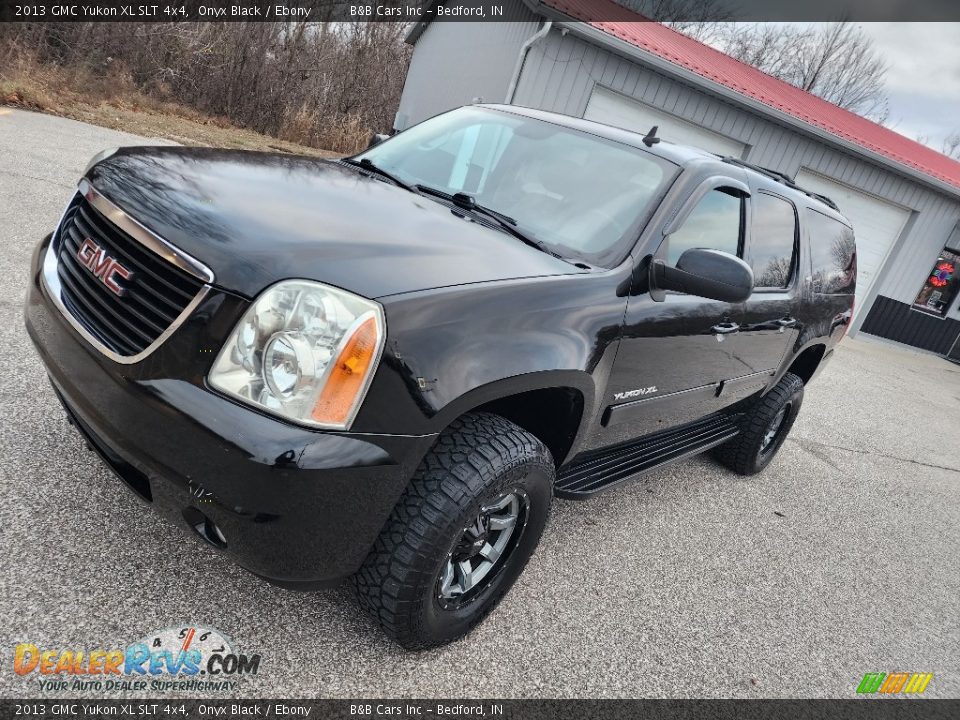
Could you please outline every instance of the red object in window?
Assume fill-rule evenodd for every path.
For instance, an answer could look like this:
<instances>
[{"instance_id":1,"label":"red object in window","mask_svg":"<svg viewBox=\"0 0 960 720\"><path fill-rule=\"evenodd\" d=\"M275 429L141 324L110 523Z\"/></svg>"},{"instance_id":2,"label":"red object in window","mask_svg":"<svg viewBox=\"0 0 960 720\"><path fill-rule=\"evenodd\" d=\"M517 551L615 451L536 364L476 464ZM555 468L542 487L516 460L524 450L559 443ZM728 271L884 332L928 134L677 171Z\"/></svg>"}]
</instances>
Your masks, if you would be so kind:
<instances>
[{"instance_id":1,"label":"red object in window","mask_svg":"<svg viewBox=\"0 0 960 720\"><path fill-rule=\"evenodd\" d=\"M935 287L943 287L950 283L953 277L955 270L955 266L947 261L936 266L928 281Z\"/></svg>"}]
</instances>

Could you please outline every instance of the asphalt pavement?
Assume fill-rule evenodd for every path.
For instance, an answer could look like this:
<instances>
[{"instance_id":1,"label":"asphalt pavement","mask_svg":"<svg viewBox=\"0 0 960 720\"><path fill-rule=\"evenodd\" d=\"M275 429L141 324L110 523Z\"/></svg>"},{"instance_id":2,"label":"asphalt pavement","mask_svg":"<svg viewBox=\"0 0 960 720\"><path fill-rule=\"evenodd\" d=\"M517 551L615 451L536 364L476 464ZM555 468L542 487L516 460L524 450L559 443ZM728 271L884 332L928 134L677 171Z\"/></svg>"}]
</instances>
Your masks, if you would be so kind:
<instances>
[{"instance_id":1,"label":"asphalt pavement","mask_svg":"<svg viewBox=\"0 0 960 720\"><path fill-rule=\"evenodd\" d=\"M195 625L220 629L243 651L262 655L259 673L243 678L236 695L250 697L851 697L865 672L933 672L926 696L960 698L960 367L938 358L862 338L844 340L831 364L809 388L793 433L768 469L758 476L743 479L704 456L664 469L587 502L556 501L544 539L525 573L498 609L468 638L442 649L411 655L390 642L360 611L347 588L305 594L272 587L230 563L182 529L156 515L116 480L67 423L22 325L22 310L30 254L37 240L52 229L88 158L105 147L151 141L82 123L0 107L0 364L0 581L0 697L90 693L40 692L35 675L21 678L12 671L16 643L71 649L123 647L155 629Z\"/></svg>"}]
</instances>

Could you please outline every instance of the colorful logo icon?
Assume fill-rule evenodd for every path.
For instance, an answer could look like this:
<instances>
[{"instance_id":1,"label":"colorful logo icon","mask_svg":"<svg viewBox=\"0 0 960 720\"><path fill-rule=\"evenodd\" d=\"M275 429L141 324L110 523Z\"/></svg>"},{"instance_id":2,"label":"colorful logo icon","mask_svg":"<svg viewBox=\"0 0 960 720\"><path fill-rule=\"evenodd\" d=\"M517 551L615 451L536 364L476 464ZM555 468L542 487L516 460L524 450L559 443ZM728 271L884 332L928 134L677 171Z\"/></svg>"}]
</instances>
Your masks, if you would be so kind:
<instances>
[{"instance_id":1,"label":"colorful logo icon","mask_svg":"<svg viewBox=\"0 0 960 720\"><path fill-rule=\"evenodd\" d=\"M932 272L929 282L936 287L945 287L952 279L955 271L955 267L952 263L944 262L937 265Z\"/></svg>"},{"instance_id":2,"label":"colorful logo icon","mask_svg":"<svg viewBox=\"0 0 960 720\"><path fill-rule=\"evenodd\" d=\"M933 677L933 673L910 673L903 672L890 674L882 673L866 673L856 690L857 694L873 694L877 693L890 695L895 694L922 694Z\"/></svg>"}]
</instances>

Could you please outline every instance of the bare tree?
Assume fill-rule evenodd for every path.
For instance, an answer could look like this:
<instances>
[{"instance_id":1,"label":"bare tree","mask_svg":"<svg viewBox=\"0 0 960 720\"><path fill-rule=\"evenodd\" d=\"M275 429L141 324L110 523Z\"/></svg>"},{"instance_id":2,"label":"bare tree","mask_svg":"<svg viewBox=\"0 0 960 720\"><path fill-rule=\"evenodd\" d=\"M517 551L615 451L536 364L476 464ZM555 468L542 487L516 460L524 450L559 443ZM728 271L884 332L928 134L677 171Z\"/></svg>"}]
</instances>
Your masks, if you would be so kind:
<instances>
[{"instance_id":1,"label":"bare tree","mask_svg":"<svg viewBox=\"0 0 960 720\"><path fill-rule=\"evenodd\" d=\"M728 0L614 0L619 4L637 12L645 17L668 25L679 32L705 43L712 44L722 40L725 33L724 24L735 19Z\"/></svg>"},{"instance_id":2,"label":"bare tree","mask_svg":"<svg viewBox=\"0 0 960 720\"><path fill-rule=\"evenodd\" d=\"M11 61L3 56L28 55L49 68L70 69L75 87L88 87L91 80L110 87L111 92L127 88L163 101L172 101L247 128L295 142L346 152L362 149L372 133L390 130L412 50L404 42L406 26L402 23L286 22L230 23L52 23L0 25L0 80Z\"/></svg>"},{"instance_id":3,"label":"bare tree","mask_svg":"<svg viewBox=\"0 0 960 720\"><path fill-rule=\"evenodd\" d=\"M942 144L942 148L941 150L943 154L955 159L960 160L960 130L955 130L946 136Z\"/></svg>"},{"instance_id":4,"label":"bare tree","mask_svg":"<svg viewBox=\"0 0 960 720\"><path fill-rule=\"evenodd\" d=\"M943 138L940 147L940 152L945 155L954 159L960 160L960 130L954 130ZM922 133L914 135L916 142L930 147L934 147L932 139L929 134Z\"/></svg>"},{"instance_id":5,"label":"bare tree","mask_svg":"<svg viewBox=\"0 0 960 720\"><path fill-rule=\"evenodd\" d=\"M725 53L841 107L883 123L889 118L888 100L885 88L885 78L888 66L871 39L859 26L844 21L805 26L764 23L726 23L717 45Z\"/></svg>"},{"instance_id":6,"label":"bare tree","mask_svg":"<svg viewBox=\"0 0 960 720\"><path fill-rule=\"evenodd\" d=\"M652 20L661 22L690 37L713 46L744 62L841 107L884 124L890 113L884 82L888 66L869 36L858 26L846 21L810 24L758 23L730 22L736 18L736 3L729 0L613 0L619 4Z\"/></svg>"},{"instance_id":7,"label":"bare tree","mask_svg":"<svg viewBox=\"0 0 960 720\"><path fill-rule=\"evenodd\" d=\"M679 32L711 45L731 56L841 107L883 123L888 120L889 112L885 81L888 66L870 37L858 26L846 21L810 25L728 22L731 18L730 6L722 0L619 0L620 4L627 6L650 18L663 22Z\"/></svg>"}]
</instances>

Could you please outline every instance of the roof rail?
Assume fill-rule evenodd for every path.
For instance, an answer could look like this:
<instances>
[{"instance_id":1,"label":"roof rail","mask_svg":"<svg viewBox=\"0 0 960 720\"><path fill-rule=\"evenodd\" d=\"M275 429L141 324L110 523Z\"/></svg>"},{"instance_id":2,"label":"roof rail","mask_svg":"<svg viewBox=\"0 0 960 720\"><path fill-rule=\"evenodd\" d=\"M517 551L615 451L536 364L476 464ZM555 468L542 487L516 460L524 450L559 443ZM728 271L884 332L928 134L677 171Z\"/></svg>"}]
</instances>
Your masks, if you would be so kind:
<instances>
[{"instance_id":1,"label":"roof rail","mask_svg":"<svg viewBox=\"0 0 960 720\"><path fill-rule=\"evenodd\" d=\"M820 194L807 191L803 191L808 194L808 195L822 202L836 211L840 213L840 209L832 199L827 196Z\"/></svg>"},{"instance_id":2,"label":"roof rail","mask_svg":"<svg viewBox=\"0 0 960 720\"><path fill-rule=\"evenodd\" d=\"M839 212L839 208L833 200L826 196L806 189L796 184L795 180L782 172L749 163L737 158L730 156L723 156L721 161L757 172L777 182L803 193L812 198L821 202L834 210Z\"/></svg>"}]
</instances>

